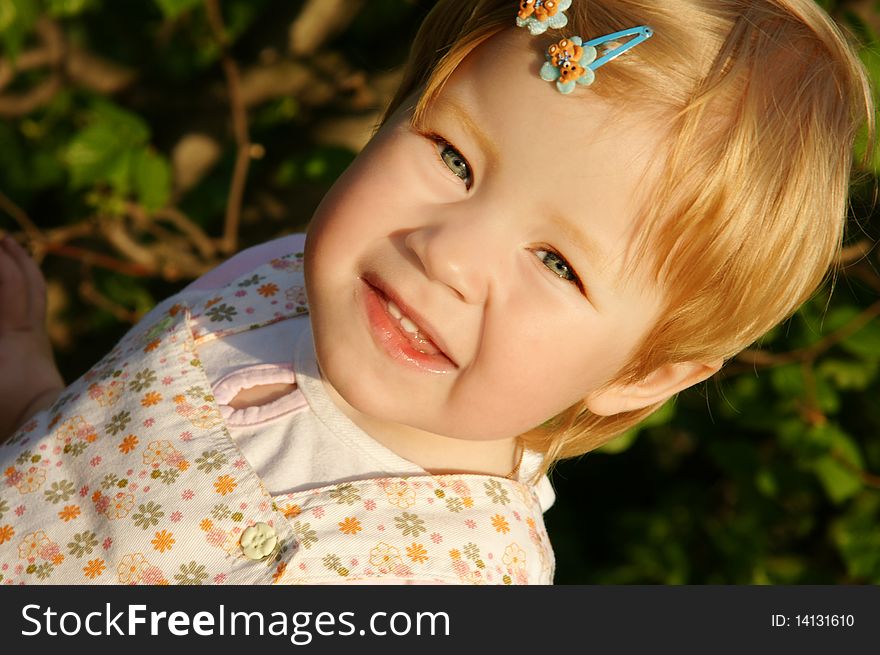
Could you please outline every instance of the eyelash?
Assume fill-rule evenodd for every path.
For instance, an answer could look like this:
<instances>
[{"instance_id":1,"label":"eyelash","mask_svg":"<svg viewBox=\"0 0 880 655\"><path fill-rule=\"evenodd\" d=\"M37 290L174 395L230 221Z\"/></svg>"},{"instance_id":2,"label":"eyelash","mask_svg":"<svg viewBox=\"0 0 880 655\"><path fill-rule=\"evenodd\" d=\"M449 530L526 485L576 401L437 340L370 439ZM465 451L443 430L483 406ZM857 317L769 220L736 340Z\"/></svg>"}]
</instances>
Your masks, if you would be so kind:
<instances>
[{"instance_id":1,"label":"eyelash","mask_svg":"<svg viewBox=\"0 0 880 655\"><path fill-rule=\"evenodd\" d=\"M586 295L584 287L573 266L559 253L548 247L542 247L532 251L537 255L541 253L557 258L563 267L564 266L570 276L570 278L560 274L546 265L545 260L540 260L547 270L557 277L573 285L584 295Z\"/></svg>"},{"instance_id":2,"label":"eyelash","mask_svg":"<svg viewBox=\"0 0 880 655\"><path fill-rule=\"evenodd\" d=\"M465 182L467 190L473 186L473 169L465 157L456 147L443 137L435 133L427 133L425 137L433 141L438 148L437 152L439 162L446 170ZM533 250L535 254L541 253L557 258L561 264L569 272L570 278L558 273L545 264L545 268L559 278L575 286L582 294L586 296L584 287L573 266L559 253L548 246ZM469 174L467 179L459 177L449 166L442 155L448 150L454 152Z\"/></svg>"},{"instance_id":3,"label":"eyelash","mask_svg":"<svg viewBox=\"0 0 880 655\"><path fill-rule=\"evenodd\" d=\"M466 189L470 189L473 185L473 169L464 155L456 147L443 137L435 133L430 133L425 135L429 139L433 141L437 147L437 152L438 160L445 170L452 174L465 183ZM463 178L455 173L451 168L443 156L446 151L452 151L467 171L467 178Z\"/></svg>"}]
</instances>

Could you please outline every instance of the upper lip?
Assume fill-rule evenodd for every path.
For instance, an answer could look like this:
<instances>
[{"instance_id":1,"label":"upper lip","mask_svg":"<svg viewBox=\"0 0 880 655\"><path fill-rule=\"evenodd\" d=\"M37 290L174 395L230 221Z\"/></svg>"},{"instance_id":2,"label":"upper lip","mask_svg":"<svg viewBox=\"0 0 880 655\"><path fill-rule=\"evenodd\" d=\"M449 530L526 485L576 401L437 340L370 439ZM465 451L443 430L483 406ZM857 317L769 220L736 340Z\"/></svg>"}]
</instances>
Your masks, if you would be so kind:
<instances>
[{"instance_id":1,"label":"upper lip","mask_svg":"<svg viewBox=\"0 0 880 655\"><path fill-rule=\"evenodd\" d=\"M381 278L376 273L365 273L362 278L365 282L378 290L401 309L401 311L415 323L420 333L434 343L439 350L457 367L459 366L452 357L448 348L430 322L424 316L405 301Z\"/></svg>"}]
</instances>

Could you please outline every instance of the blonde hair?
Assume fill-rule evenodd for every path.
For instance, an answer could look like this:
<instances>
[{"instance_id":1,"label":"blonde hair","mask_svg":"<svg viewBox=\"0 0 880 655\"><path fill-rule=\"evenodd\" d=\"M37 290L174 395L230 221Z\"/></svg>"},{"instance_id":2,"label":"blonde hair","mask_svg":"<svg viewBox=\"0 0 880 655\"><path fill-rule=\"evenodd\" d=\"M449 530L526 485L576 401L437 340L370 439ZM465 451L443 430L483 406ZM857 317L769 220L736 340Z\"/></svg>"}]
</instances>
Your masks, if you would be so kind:
<instances>
[{"instance_id":1,"label":"blonde hair","mask_svg":"<svg viewBox=\"0 0 880 655\"><path fill-rule=\"evenodd\" d=\"M811 0L573 0L566 29L536 38L536 49L567 35L591 38L638 25L651 25L655 36L600 70L590 90L625 107L667 116L670 127L669 157L657 191L646 211L637 256L651 256L654 275L667 295L662 316L613 383L635 383L666 363L728 359L790 315L818 288L839 252L844 228L854 137L863 122L873 142L874 116L870 87L858 57L834 22ZM457 67L477 46L513 24L518 4L509 0L440 0L424 21L416 39L400 87L385 116L386 120L412 94L420 92L413 119L417 122ZM659 405L607 417L596 416L579 403L522 437L526 446L544 454L544 471L556 460L590 451L650 415Z\"/></svg>"}]
</instances>

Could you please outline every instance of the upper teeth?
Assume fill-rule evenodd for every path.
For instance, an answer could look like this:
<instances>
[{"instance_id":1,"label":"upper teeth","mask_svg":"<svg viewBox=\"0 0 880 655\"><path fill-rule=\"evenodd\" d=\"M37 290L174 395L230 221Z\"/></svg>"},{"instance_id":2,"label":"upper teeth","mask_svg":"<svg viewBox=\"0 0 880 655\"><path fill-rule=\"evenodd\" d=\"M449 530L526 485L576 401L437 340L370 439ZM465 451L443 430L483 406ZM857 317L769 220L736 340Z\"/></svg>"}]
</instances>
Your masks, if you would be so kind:
<instances>
[{"instance_id":1,"label":"upper teeth","mask_svg":"<svg viewBox=\"0 0 880 655\"><path fill-rule=\"evenodd\" d=\"M400 308L393 302L389 301L387 306L390 314L399 321L404 330L412 334L419 334L418 328L408 317L404 316Z\"/></svg>"}]
</instances>

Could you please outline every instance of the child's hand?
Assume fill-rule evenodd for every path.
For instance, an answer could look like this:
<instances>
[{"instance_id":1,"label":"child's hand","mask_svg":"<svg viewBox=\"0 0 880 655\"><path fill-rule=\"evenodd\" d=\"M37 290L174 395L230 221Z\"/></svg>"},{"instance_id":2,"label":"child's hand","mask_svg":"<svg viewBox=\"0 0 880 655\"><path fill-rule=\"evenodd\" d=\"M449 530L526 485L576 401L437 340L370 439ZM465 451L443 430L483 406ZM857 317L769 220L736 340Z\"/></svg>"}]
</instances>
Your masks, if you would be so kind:
<instances>
[{"instance_id":1,"label":"child's hand","mask_svg":"<svg viewBox=\"0 0 880 655\"><path fill-rule=\"evenodd\" d=\"M11 237L0 238L0 444L29 417L53 403L64 387L64 382L55 364L51 346L45 326L46 304L46 281L37 265Z\"/></svg>"}]
</instances>

